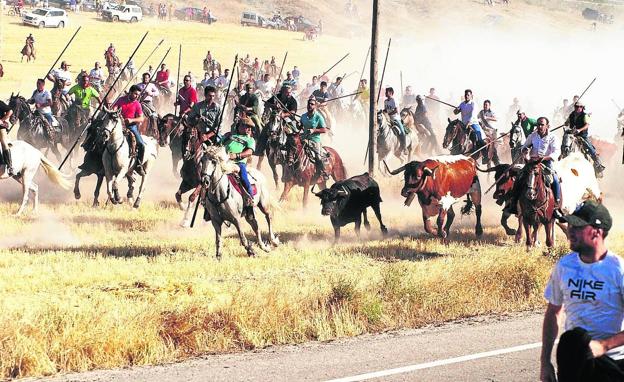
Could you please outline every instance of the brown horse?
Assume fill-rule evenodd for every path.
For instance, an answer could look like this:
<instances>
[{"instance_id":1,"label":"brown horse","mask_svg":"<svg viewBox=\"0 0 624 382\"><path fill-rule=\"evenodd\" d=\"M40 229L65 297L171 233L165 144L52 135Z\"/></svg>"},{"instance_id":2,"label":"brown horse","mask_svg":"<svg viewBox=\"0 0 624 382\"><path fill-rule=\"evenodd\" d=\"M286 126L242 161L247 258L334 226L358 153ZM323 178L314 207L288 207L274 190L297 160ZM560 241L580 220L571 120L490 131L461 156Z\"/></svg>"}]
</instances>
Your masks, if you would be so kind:
<instances>
[{"instance_id":1,"label":"brown horse","mask_svg":"<svg viewBox=\"0 0 624 382\"><path fill-rule=\"evenodd\" d=\"M168 146L170 147L172 158L172 172L177 179L180 175L178 168L178 164L183 158L183 153L185 150L185 142L184 137L189 134L184 133L189 129L184 119L181 123L178 117L171 113L169 113L158 120L159 138L159 143L161 147ZM173 128L177 131L172 132Z\"/></svg>"},{"instance_id":2,"label":"brown horse","mask_svg":"<svg viewBox=\"0 0 624 382\"><path fill-rule=\"evenodd\" d=\"M31 43L26 43L22 49L21 52L22 56L21 61L22 63L23 61L24 56L26 56L27 60L29 63L32 57L33 62L36 58L34 45Z\"/></svg>"},{"instance_id":3,"label":"brown horse","mask_svg":"<svg viewBox=\"0 0 624 382\"><path fill-rule=\"evenodd\" d=\"M287 136L286 145L288 153L287 156L287 162L283 167L283 175L284 189L280 198L280 202L287 200L289 191L294 185L298 185L304 188L303 202L303 206L306 207L308 201L310 186L317 184L322 189L326 188L326 181L318 173L315 165L312 159L307 152L299 133L294 133ZM333 149L329 147L324 147L328 155L326 167L326 172L331 176L334 181L338 181L346 179L346 170L342 160L338 153Z\"/></svg>"},{"instance_id":4,"label":"brown horse","mask_svg":"<svg viewBox=\"0 0 624 382\"><path fill-rule=\"evenodd\" d=\"M417 123L416 118L411 108L406 107L401 110L400 115L401 120L404 127L415 134L417 138L416 142L412 143L413 154L417 155L421 154L426 155L434 154L440 148L435 146L436 138L431 136L422 123Z\"/></svg>"},{"instance_id":5,"label":"brown horse","mask_svg":"<svg viewBox=\"0 0 624 382\"><path fill-rule=\"evenodd\" d=\"M546 184L544 176L544 165L539 160L528 162L525 169L526 173L526 186L520 196L519 200L520 212L526 237L526 243L527 247L532 247L537 240L537 236L540 224L544 225L546 233L546 244L549 249L553 248L554 244L554 225L555 219L553 215L555 204L554 196L551 189Z\"/></svg>"},{"instance_id":6,"label":"brown horse","mask_svg":"<svg viewBox=\"0 0 624 382\"><path fill-rule=\"evenodd\" d=\"M201 192L201 160L203 155L202 144L202 140L196 128L188 127L183 131L183 139L185 143L184 147L183 164L180 173L182 179L179 187L175 195L176 200L181 210L185 211L185 216L183 222L190 222L190 214L193 210L192 205ZM193 191L189 197L186 207L182 201L182 195L191 190Z\"/></svg>"},{"instance_id":7,"label":"brown horse","mask_svg":"<svg viewBox=\"0 0 624 382\"><path fill-rule=\"evenodd\" d=\"M468 155L472 157L476 160L480 158L486 158L482 161L490 168L492 164L497 165L499 164L498 155L496 151L496 144L490 144L493 140L491 137L485 136L484 139L485 144L488 145L486 149L481 150L476 156L471 155L471 153L477 150L475 132L470 128L466 126L458 119L451 121L449 117L443 143L443 148L448 148L451 155Z\"/></svg>"}]
</instances>

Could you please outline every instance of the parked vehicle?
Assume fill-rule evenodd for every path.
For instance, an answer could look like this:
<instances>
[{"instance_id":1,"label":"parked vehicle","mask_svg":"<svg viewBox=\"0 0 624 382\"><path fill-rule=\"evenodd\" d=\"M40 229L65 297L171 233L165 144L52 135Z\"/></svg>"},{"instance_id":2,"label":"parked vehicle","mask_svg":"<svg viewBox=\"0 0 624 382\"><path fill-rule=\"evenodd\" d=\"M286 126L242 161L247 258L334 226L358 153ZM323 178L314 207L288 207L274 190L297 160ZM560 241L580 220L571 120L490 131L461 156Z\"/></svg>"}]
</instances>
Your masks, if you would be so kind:
<instances>
[{"instance_id":1,"label":"parked vehicle","mask_svg":"<svg viewBox=\"0 0 624 382\"><path fill-rule=\"evenodd\" d=\"M614 21L614 16L612 15L608 15L597 10L589 8L585 8L582 12L582 15L585 19L598 21L600 22L612 24Z\"/></svg>"},{"instance_id":2,"label":"parked vehicle","mask_svg":"<svg viewBox=\"0 0 624 382\"><path fill-rule=\"evenodd\" d=\"M37 8L32 11L26 11L22 10L22 22L27 25L36 26L40 28L47 27L57 27L61 28L66 26L68 23L68 18L67 14L64 10L57 8Z\"/></svg>"},{"instance_id":3,"label":"parked vehicle","mask_svg":"<svg viewBox=\"0 0 624 382\"><path fill-rule=\"evenodd\" d=\"M48 7L54 7L62 9L66 9L66 10L70 9L70 0L48 0Z\"/></svg>"},{"instance_id":4,"label":"parked vehicle","mask_svg":"<svg viewBox=\"0 0 624 382\"><path fill-rule=\"evenodd\" d=\"M178 19L183 20L187 20L188 15L190 10L191 15L190 20L193 21L208 22L205 18L203 9L192 7L183 7L185 8L180 8L174 11L174 16ZM212 23L216 22L217 18L213 15L209 22Z\"/></svg>"},{"instance_id":5,"label":"parked vehicle","mask_svg":"<svg viewBox=\"0 0 624 382\"><path fill-rule=\"evenodd\" d=\"M133 5L118 5L117 7L107 10L103 10L101 14L103 19L114 22L119 21L124 21L133 23L142 20L143 16L142 10L139 6Z\"/></svg>"},{"instance_id":6,"label":"parked vehicle","mask_svg":"<svg viewBox=\"0 0 624 382\"><path fill-rule=\"evenodd\" d=\"M294 26L294 30L299 31L305 31L313 29L319 29L318 25L314 23L302 16L295 17L293 16L288 16L290 17L286 17L285 21L289 24Z\"/></svg>"},{"instance_id":7,"label":"parked vehicle","mask_svg":"<svg viewBox=\"0 0 624 382\"><path fill-rule=\"evenodd\" d=\"M258 27L276 29L278 28L278 24L263 16L259 14L252 12L243 12L241 18L241 26L254 26Z\"/></svg>"}]
</instances>

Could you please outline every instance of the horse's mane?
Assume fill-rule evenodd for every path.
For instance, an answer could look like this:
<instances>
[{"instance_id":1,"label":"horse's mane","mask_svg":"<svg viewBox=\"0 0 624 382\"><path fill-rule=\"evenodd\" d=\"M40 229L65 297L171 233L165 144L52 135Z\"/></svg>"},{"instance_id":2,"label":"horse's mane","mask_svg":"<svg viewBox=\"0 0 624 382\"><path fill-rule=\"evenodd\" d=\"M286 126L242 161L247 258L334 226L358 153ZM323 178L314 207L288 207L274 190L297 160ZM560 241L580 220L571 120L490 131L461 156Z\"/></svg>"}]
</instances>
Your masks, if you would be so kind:
<instances>
[{"instance_id":1,"label":"horse's mane","mask_svg":"<svg viewBox=\"0 0 624 382\"><path fill-rule=\"evenodd\" d=\"M222 171L229 174L230 173L238 171L238 166L229 160L229 157L226 152L223 146L216 145L214 146L210 146L204 147L204 155L210 160L216 160L220 166Z\"/></svg>"}]
</instances>

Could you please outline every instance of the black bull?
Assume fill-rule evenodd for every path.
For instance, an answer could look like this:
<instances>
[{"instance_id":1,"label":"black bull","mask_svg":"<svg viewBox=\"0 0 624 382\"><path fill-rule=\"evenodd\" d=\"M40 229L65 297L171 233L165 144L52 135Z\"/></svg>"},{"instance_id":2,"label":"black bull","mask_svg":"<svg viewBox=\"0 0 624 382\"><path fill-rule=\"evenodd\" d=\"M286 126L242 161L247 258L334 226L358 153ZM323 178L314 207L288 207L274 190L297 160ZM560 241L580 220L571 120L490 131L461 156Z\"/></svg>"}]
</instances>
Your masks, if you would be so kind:
<instances>
[{"instance_id":1,"label":"black bull","mask_svg":"<svg viewBox=\"0 0 624 382\"><path fill-rule=\"evenodd\" d=\"M322 215L329 215L335 234L335 241L338 241L340 237L340 227L350 223L355 223L355 231L359 238L361 222L363 218L366 229L370 229L366 211L368 207L372 208L380 224L381 231L384 236L388 233L386 226L383 224L380 209L380 204L382 201L378 184L370 177L368 172L345 180L336 182L329 188L314 194L321 199Z\"/></svg>"}]
</instances>

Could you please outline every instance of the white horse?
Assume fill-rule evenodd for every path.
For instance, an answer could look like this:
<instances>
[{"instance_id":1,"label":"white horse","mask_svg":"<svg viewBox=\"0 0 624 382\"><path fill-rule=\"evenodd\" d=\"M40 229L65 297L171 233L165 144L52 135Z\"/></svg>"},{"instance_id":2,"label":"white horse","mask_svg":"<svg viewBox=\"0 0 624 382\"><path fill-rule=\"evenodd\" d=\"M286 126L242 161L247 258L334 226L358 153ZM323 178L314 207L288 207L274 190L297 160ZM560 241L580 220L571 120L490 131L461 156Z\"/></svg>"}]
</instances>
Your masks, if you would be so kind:
<instances>
[{"instance_id":1,"label":"white horse","mask_svg":"<svg viewBox=\"0 0 624 382\"><path fill-rule=\"evenodd\" d=\"M205 163L203 171L208 176L209 180L205 187L205 206L208 210L216 235L216 257L220 260L222 247L221 232L223 222L231 222L237 230L241 244L247 251L248 256L255 256L255 252L245 236L241 224L243 218L248 222L254 231L259 245L261 249L268 252L271 247L263 242L261 236L261 231L255 216L246 215L243 211L243 199L240 193L233 188L228 178L227 173L238 171L238 166L234 165L229 159L224 148L220 146L210 146L205 149ZM270 243L276 247L280 244L272 228L270 205L270 197L267 182L262 173L255 169L248 168L250 182L257 187L257 192L254 198L254 203L264 215L268 225Z\"/></svg>"},{"instance_id":2,"label":"white horse","mask_svg":"<svg viewBox=\"0 0 624 382\"><path fill-rule=\"evenodd\" d=\"M130 202L133 197L134 185L134 174L136 165L136 161L129 158L129 146L123 133L123 128L119 114L115 112L111 112L111 117L108 124L103 125L100 132L104 134L105 148L102 155L102 162L106 179L107 193L110 201L114 204L118 204L122 203L118 189L118 179L123 176L128 179L129 187L127 196ZM150 137L145 137L144 140L146 144L143 164L145 169L145 175L141 177L141 181L137 198L134 202L133 207L138 209L144 190L145 180L157 156L158 146L156 140Z\"/></svg>"},{"instance_id":3,"label":"white horse","mask_svg":"<svg viewBox=\"0 0 624 382\"><path fill-rule=\"evenodd\" d=\"M33 211L37 212L39 203L38 198L38 185L33 181L39 166L43 167L46 174L51 181L66 190L71 188L71 182L37 149L28 143L20 140L17 140L10 143L13 166L13 172L18 175L12 177L22 185L22 202L16 214L21 215L24 211L29 199L29 192L33 192ZM0 167L0 179L7 179L10 177L6 171L6 164Z\"/></svg>"}]
</instances>

